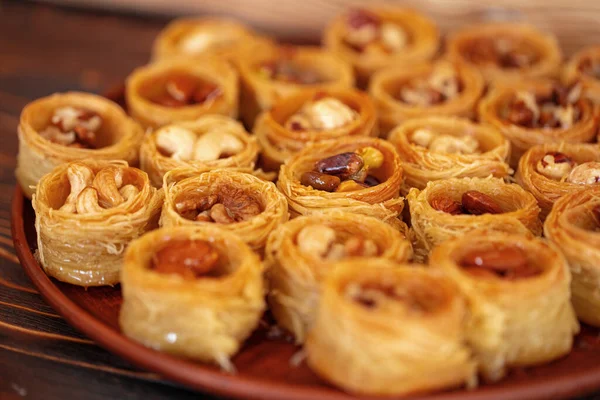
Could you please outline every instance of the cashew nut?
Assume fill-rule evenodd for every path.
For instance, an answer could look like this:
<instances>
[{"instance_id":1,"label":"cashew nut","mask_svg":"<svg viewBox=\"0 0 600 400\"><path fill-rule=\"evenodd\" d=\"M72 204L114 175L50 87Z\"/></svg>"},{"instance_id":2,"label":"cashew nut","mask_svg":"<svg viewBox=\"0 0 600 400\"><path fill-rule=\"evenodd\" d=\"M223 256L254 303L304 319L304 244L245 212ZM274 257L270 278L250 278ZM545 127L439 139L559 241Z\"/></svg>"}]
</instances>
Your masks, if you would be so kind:
<instances>
[{"instance_id":1,"label":"cashew nut","mask_svg":"<svg viewBox=\"0 0 600 400\"><path fill-rule=\"evenodd\" d=\"M59 210L72 213L76 213L76 203L79 195L86 187L91 185L93 181L94 175L93 171L88 167L81 165L72 165L67 168L67 174L70 185L70 193L65 202Z\"/></svg>"},{"instance_id":2,"label":"cashew nut","mask_svg":"<svg viewBox=\"0 0 600 400\"><path fill-rule=\"evenodd\" d=\"M317 257L324 257L329 251L336 238L336 234L335 230L325 225L310 225L303 228L297 235L297 243L300 251L308 255L313 255Z\"/></svg>"},{"instance_id":3,"label":"cashew nut","mask_svg":"<svg viewBox=\"0 0 600 400\"><path fill-rule=\"evenodd\" d=\"M386 48L393 52L397 52L404 48L408 41L408 36L404 29L402 29L399 25L391 23L382 23L380 30L381 40Z\"/></svg>"},{"instance_id":4,"label":"cashew nut","mask_svg":"<svg viewBox=\"0 0 600 400\"><path fill-rule=\"evenodd\" d=\"M77 198L76 206L76 210L78 214L87 214L100 213L106 210L100 206L99 203L98 193L96 189L91 187L87 187L81 191Z\"/></svg>"},{"instance_id":5,"label":"cashew nut","mask_svg":"<svg viewBox=\"0 0 600 400\"><path fill-rule=\"evenodd\" d=\"M99 203L102 207L109 208L117 206L125 201L125 200L119 191L123 184L123 171L121 167L111 166L103 169L97 173L92 185L96 189L97 189L100 202Z\"/></svg>"},{"instance_id":6,"label":"cashew nut","mask_svg":"<svg viewBox=\"0 0 600 400\"><path fill-rule=\"evenodd\" d=\"M440 135L432 140L429 146L430 151L437 152L457 154L473 154L478 152L479 143L476 139L470 136L456 137L449 135Z\"/></svg>"},{"instance_id":7,"label":"cashew nut","mask_svg":"<svg viewBox=\"0 0 600 400\"><path fill-rule=\"evenodd\" d=\"M193 159L200 161L209 161L219 159L222 155L227 154L229 155L236 154L243 150L243 142L231 133L221 131L217 129L214 129L207 132L198 138L193 148Z\"/></svg>"},{"instance_id":8,"label":"cashew nut","mask_svg":"<svg viewBox=\"0 0 600 400\"><path fill-rule=\"evenodd\" d=\"M196 141L196 135L193 131L174 125L172 126L166 127L157 134L156 143L158 148L175 160L186 161L191 159L193 154L194 144Z\"/></svg>"},{"instance_id":9,"label":"cashew nut","mask_svg":"<svg viewBox=\"0 0 600 400\"><path fill-rule=\"evenodd\" d=\"M132 199L140 193L139 189L134 185L129 184L124 186L119 189L119 192L126 202Z\"/></svg>"}]
</instances>

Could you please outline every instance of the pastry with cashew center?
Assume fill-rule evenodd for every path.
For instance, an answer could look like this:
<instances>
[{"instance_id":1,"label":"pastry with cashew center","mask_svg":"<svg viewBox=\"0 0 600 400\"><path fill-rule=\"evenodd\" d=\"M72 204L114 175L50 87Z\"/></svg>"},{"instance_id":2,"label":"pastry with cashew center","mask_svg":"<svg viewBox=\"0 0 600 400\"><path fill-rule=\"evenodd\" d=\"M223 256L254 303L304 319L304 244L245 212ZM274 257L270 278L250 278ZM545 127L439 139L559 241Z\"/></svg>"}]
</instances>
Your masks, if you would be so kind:
<instances>
[{"instance_id":1,"label":"pastry with cashew center","mask_svg":"<svg viewBox=\"0 0 600 400\"><path fill-rule=\"evenodd\" d=\"M160 221L160 226L204 226L216 224L225 230L234 232L254 250L262 251L269 235L278 225L287 221L289 217L287 203L284 196L279 192L273 183L262 180L250 174L234 171L218 169L209 171L181 168L169 172L165 175L163 188L165 196L165 200Z\"/></svg>"},{"instance_id":2,"label":"pastry with cashew center","mask_svg":"<svg viewBox=\"0 0 600 400\"><path fill-rule=\"evenodd\" d=\"M400 230L375 218L343 212L330 211L315 215L298 217L278 227L269 237L265 253L265 261L270 289L268 298L271 311L280 326L294 334L297 343L303 343L314 317L321 291L323 280L333 271L332 262L363 257L375 257L400 262L408 261L412 255L412 248L408 236L408 228L403 223Z\"/></svg>"},{"instance_id":3,"label":"pastry with cashew center","mask_svg":"<svg viewBox=\"0 0 600 400\"><path fill-rule=\"evenodd\" d=\"M433 115L448 116L473 117L475 106L483 93L484 83L482 76L475 68L442 60L434 63L418 64L405 68L392 67L378 72L372 78L369 91L378 111L380 128L383 134L387 135L394 127L411 118L428 117Z\"/></svg>"},{"instance_id":4,"label":"pastry with cashew center","mask_svg":"<svg viewBox=\"0 0 600 400\"><path fill-rule=\"evenodd\" d=\"M439 33L435 23L426 16L407 9L396 7L383 7L379 8L352 9L334 19L325 30L323 42L328 49L348 62L354 67L359 86L366 87L371 76L374 72L392 65L404 67L431 59L435 54L439 45Z\"/></svg>"},{"instance_id":5,"label":"pastry with cashew center","mask_svg":"<svg viewBox=\"0 0 600 400\"><path fill-rule=\"evenodd\" d=\"M140 150L141 168L149 174L153 185L158 187L162 185L165 173L176 168L195 168L199 170L204 170L208 168L230 168L251 173L254 169L255 163L258 157L259 149L256 139L248 134L241 124L230 118L218 115L205 115L193 121L179 122L160 128L145 136Z\"/></svg>"},{"instance_id":6,"label":"pastry with cashew center","mask_svg":"<svg viewBox=\"0 0 600 400\"><path fill-rule=\"evenodd\" d=\"M407 193L410 188L424 189L428 182L450 178L473 177L487 177L491 175L500 178L506 177L512 172L507 163L510 152L510 143L501 135L499 131L487 125L476 124L466 119L451 117L425 117L407 121L391 132L389 139L398 151L406 177L403 192Z\"/></svg>"},{"instance_id":7,"label":"pastry with cashew center","mask_svg":"<svg viewBox=\"0 0 600 400\"><path fill-rule=\"evenodd\" d=\"M600 104L600 46L591 46L581 50L574 55L565 66L563 70L563 79L568 83L572 83L578 81L583 85L584 90L584 94L597 104Z\"/></svg>"},{"instance_id":8,"label":"pastry with cashew center","mask_svg":"<svg viewBox=\"0 0 600 400\"><path fill-rule=\"evenodd\" d=\"M147 174L138 169L130 167L124 162L81 161L61 165L42 179L36 189L32 204L36 214L36 225L39 261L46 273L56 279L76 285L87 286L113 285L119 282L124 250L132 240L157 227L163 200L162 192L151 186Z\"/></svg>"},{"instance_id":9,"label":"pastry with cashew center","mask_svg":"<svg viewBox=\"0 0 600 400\"><path fill-rule=\"evenodd\" d=\"M595 139L598 123L595 116L595 109L591 101L582 96L582 86L578 83L566 86L549 80L539 80L537 81L524 81L507 85L500 85L491 90L479 104L479 116L482 121L493 125L503 133L511 142L511 158L510 165L516 167L521 156L530 148L535 145L565 142L572 143L581 143L590 142Z\"/></svg>"},{"instance_id":10,"label":"pastry with cashew center","mask_svg":"<svg viewBox=\"0 0 600 400\"><path fill-rule=\"evenodd\" d=\"M68 162L87 159L104 160L124 160L135 166L138 162L139 147L143 137L143 129L125 114L122 108L111 101L97 95L75 92L54 94L29 103L22 111L18 127L19 145L16 173L17 179L25 195L29 198L35 191L35 186L44 175L52 171L56 166Z\"/></svg>"},{"instance_id":11,"label":"pastry with cashew center","mask_svg":"<svg viewBox=\"0 0 600 400\"><path fill-rule=\"evenodd\" d=\"M263 267L257 255L235 235L215 226L193 227L180 227L160 228L132 242L125 255L121 284L123 299L119 320L121 328L127 336L153 349L205 362L211 362L230 372L235 371L230 358L237 353L244 341L256 328L265 309Z\"/></svg>"},{"instance_id":12,"label":"pastry with cashew center","mask_svg":"<svg viewBox=\"0 0 600 400\"><path fill-rule=\"evenodd\" d=\"M402 264L382 259L356 259L333 264L335 271L324 281L322 298L316 313L315 321L306 343L307 363L316 373L327 381L351 393L367 395L400 395L472 385L476 382L476 365L465 343L464 322L468 315L464 299L447 277L436 271L409 264Z\"/></svg>"},{"instance_id":13,"label":"pastry with cashew center","mask_svg":"<svg viewBox=\"0 0 600 400\"><path fill-rule=\"evenodd\" d=\"M570 302L571 291L570 287L571 275L565 258L555 247L540 239L499 232L479 231L469 235L449 240L434 249L429 261L431 268L442 270L457 285L466 297L469 310L466 326L467 343L473 350L481 373L487 380L496 381L502 378L510 367L523 367L547 363L568 354L573 344L573 337L580 329Z\"/></svg>"}]
</instances>

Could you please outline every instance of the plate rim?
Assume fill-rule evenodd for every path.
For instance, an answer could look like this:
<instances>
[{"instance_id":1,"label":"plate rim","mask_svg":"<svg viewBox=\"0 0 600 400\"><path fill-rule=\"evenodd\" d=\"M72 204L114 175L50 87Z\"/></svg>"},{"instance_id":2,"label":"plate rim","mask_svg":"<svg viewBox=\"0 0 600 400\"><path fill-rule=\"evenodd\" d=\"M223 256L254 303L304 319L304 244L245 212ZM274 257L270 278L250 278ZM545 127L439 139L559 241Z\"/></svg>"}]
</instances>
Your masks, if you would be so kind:
<instances>
[{"instance_id":1,"label":"plate rim","mask_svg":"<svg viewBox=\"0 0 600 400\"><path fill-rule=\"evenodd\" d=\"M16 183L11 206L11 230L15 251L22 267L42 296L68 323L91 339L99 346L144 370L156 373L161 376L190 388L209 394L233 397L239 399L279 399L283 396L290 400L297 400L309 398L323 400L341 400L374 398L349 394L341 390L335 391L290 383L270 381L259 378L225 373L205 364L178 358L146 347L128 338L120 332L107 325L79 306L64 294L45 273L30 250L26 235L23 215L24 205L27 200L20 186ZM508 388L499 386L485 390L441 392L419 395L408 395L401 398L409 400L501 400L512 397L533 399L562 398L584 395L600 388L600 363L594 368L562 375L555 379L545 381L539 380L530 383L526 380Z\"/></svg>"}]
</instances>

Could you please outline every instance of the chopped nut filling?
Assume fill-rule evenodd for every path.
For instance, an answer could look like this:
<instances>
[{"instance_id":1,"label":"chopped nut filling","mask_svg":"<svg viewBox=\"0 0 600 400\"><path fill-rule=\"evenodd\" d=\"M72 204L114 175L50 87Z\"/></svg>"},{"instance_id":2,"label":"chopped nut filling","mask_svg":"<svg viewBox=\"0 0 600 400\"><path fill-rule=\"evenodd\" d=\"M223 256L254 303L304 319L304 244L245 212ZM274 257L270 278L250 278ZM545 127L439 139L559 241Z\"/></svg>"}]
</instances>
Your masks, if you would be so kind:
<instances>
[{"instance_id":1,"label":"chopped nut filling","mask_svg":"<svg viewBox=\"0 0 600 400\"><path fill-rule=\"evenodd\" d=\"M150 267L153 271L164 274L173 274L178 275L187 280L192 280L209 274L215 270L218 265L219 259L219 254L210 242L202 240L171 240L165 246L152 255L152 262Z\"/></svg>"},{"instance_id":2,"label":"chopped nut filling","mask_svg":"<svg viewBox=\"0 0 600 400\"><path fill-rule=\"evenodd\" d=\"M434 197L430 202L431 207L439 211L454 215L472 215L495 214L503 213L502 207L490 196L478 191L472 190L463 193L463 194L460 202L454 200L449 197L443 196Z\"/></svg>"},{"instance_id":3,"label":"chopped nut filling","mask_svg":"<svg viewBox=\"0 0 600 400\"><path fill-rule=\"evenodd\" d=\"M220 159L230 157L239 153L244 149L244 143L232 133L217 127L200 135L188 129L176 125L172 125L163 129L157 134L156 141L157 147L161 154L179 161L211 161Z\"/></svg>"},{"instance_id":4,"label":"chopped nut filling","mask_svg":"<svg viewBox=\"0 0 600 400\"><path fill-rule=\"evenodd\" d=\"M522 41L517 41L507 37L483 37L474 40L470 43L468 48L464 49L463 53L470 62L480 65L495 65L504 69L510 69L528 67L538 62L539 56L533 47L527 43Z\"/></svg>"},{"instance_id":5,"label":"chopped nut filling","mask_svg":"<svg viewBox=\"0 0 600 400\"><path fill-rule=\"evenodd\" d=\"M149 96L149 100L162 106L175 108L205 103L213 101L223 94L221 87L214 83L207 81L187 73L181 72L171 72L165 77L163 86L156 92Z\"/></svg>"},{"instance_id":6,"label":"chopped nut filling","mask_svg":"<svg viewBox=\"0 0 600 400\"><path fill-rule=\"evenodd\" d=\"M485 278L500 278L509 280L513 280L531 277L539 275L542 271L540 268L530 263L524 251L517 247L499 247L495 248L482 250L475 250L465 255L460 262L460 265L463 270L474 276Z\"/></svg>"},{"instance_id":7,"label":"chopped nut filling","mask_svg":"<svg viewBox=\"0 0 600 400\"><path fill-rule=\"evenodd\" d=\"M581 96L582 89L581 84L577 83L567 87L559 85L555 85L545 93L540 93L536 94L525 91L518 91L508 104L504 113L504 117L508 122L528 128L532 128L565 129L569 128L581 118L580 110L577 104Z\"/></svg>"},{"instance_id":8,"label":"chopped nut filling","mask_svg":"<svg viewBox=\"0 0 600 400\"><path fill-rule=\"evenodd\" d=\"M357 9L351 11L348 15L346 23L346 31L344 37L344 43L355 51L362 53L385 54L397 53L406 48L410 41L409 35L403 27L395 23L383 21L376 15L366 10Z\"/></svg>"},{"instance_id":9,"label":"chopped nut filling","mask_svg":"<svg viewBox=\"0 0 600 400\"><path fill-rule=\"evenodd\" d=\"M336 98L325 95L325 97L317 96L311 101L303 105L301 109L290 117L285 123L285 128L293 131L308 130L329 130L342 127L350 123L358 118L358 113L353 109Z\"/></svg>"},{"instance_id":10,"label":"chopped nut filling","mask_svg":"<svg viewBox=\"0 0 600 400\"><path fill-rule=\"evenodd\" d=\"M90 149L96 148L96 135L100 128L103 121L101 116L93 111L81 108L67 106L56 109L53 114L50 121L50 125L39 133L42 137L54 143L70 147Z\"/></svg>"},{"instance_id":11,"label":"chopped nut filling","mask_svg":"<svg viewBox=\"0 0 600 400\"><path fill-rule=\"evenodd\" d=\"M411 142L419 146L426 148L434 152L456 154L480 154L479 143L474 137L468 135L460 137L445 134L437 135L429 129L423 129L425 128L414 131L411 137Z\"/></svg>"},{"instance_id":12,"label":"chopped nut filling","mask_svg":"<svg viewBox=\"0 0 600 400\"><path fill-rule=\"evenodd\" d=\"M401 101L411 105L424 107L443 103L458 96L462 89L460 80L455 69L450 63L443 62L437 64L429 76L423 78L415 79L402 86L396 97Z\"/></svg>"},{"instance_id":13,"label":"chopped nut filling","mask_svg":"<svg viewBox=\"0 0 600 400\"><path fill-rule=\"evenodd\" d=\"M215 194L206 195L202 194L193 194L189 195L185 198L178 200L175 205L176 210L183 218L194 221L209 222L213 222L221 224L229 224L246 221L263 212L263 208L259 200L252 195L243 190L227 186L221 186Z\"/></svg>"},{"instance_id":14,"label":"chopped nut filling","mask_svg":"<svg viewBox=\"0 0 600 400\"><path fill-rule=\"evenodd\" d=\"M328 260L335 261L341 260L350 257L361 257L376 256L379 252L377 246L373 240L364 238L360 236L352 236L345 239L338 235L334 229L324 225L310 225L305 227L299 232L296 240L300 251L305 254Z\"/></svg>"},{"instance_id":15,"label":"chopped nut filling","mask_svg":"<svg viewBox=\"0 0 600 400\"><path fill-rule=\"evenodd\" d=\"M380 182L376 177L369 175L369 171L382 167L384 160L383 152L373 147L365 147L353 152L348 152L335 155L318 161L312 171L308 171L302 174L301 179L302 184L318 190L322 190L330 192L345 192L358 190L378 185Z\"/></svg>"}]
</instances>

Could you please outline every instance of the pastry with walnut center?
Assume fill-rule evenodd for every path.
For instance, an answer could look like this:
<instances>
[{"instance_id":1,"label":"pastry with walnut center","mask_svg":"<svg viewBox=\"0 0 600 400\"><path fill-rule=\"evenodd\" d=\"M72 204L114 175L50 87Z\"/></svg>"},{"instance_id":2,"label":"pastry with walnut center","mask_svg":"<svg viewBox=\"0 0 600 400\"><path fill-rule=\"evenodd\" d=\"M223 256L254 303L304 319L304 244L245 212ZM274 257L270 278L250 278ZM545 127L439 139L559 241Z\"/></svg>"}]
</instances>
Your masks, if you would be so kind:
<instances>
[{"instance_id":1,"label":"pastry with walnut center","mask_svg":"<svg viewBox=\"0 0 600 400\"><path fill-rule=\"evenodd\" d=\"M267 51L258 51L240 61L239 66L241 81L241 102L240 115L246 126L253 127L255 120L260 113L273 107L277 102L283 98L297 94L306 89L315 90L324 90L350 88L354 85L354 76L350 66L333 54L317 47L303 46L288 46L275 48Z\"/></svg>"},{"instance_id":2,"label":"pastry with walnut center","mask_svg":"<svg viewBox=\"0 0 600 400\"><path fill-rule=\"evenodd\" d=\"M484 81L479 72L471 67L443 60L433 63L412 65L404 68L394 66L378 72L373 77L368 90L378 111L380 129L385 136L396 126L408 119L435 115L446 116L473 117L475 107L484 90Z\"/></svg>"},{"instance_id":3,"label":"pastry with walnut center","mask_svg":"<svg viewBox=\"0 0 600 400\"><path fill-rule=\"evenodd\" d=\"M597 104L600 104L600 46L591 46L583 49L576 53L563 68L563 78L566 82L571 83L578 81L582 83L585 94Z\"/></svg>"},{"instance_id":4,"label":"pastry with walnut center","mask_svg":"<svg viewBox=\"0 0 600 400\"><path fill-rule=\"evenodd\" d=\"M382 259L356 259L333 264L334 271L324 282L323 293L313 327L306 342L307 364L320 376L329 382L351 393L366 395L401 395L473 385L476 381L476 365L465 342L464 322L468 315L464 299L453 284L440 272L409 264L402 264Z\"/></svg>"},{"instance_id":5,"label":"pastry with walnut center","mask_svg":"<svg viewBox=\"0 0 600 400\"><path fill-rule=\"evenodd\" d=\"M218 225L225 230L234 232L254 250L262 251L269 235L278 225L288 220L288 207L284 196L278 191L273 183L265 181L246 173L222 169L203 171L196 169L175 169L165 175L163 188L165 196L165 201L160 222L161 226L197 226Z\"/></svg>"},{"instance_id":6,"label":"pastry with walnut center","mask_svg":"<svg viewBox=\"0 0 600 400\"><path fill-rule=\"evenodd\" d=\"M541 216L543 220L547 216L556 200L565 195L582 189L589 185L593 185L600 182L600 148L594 144L561 143L557 144L534 146L524 154L519 163L519 168L516 175L517 182L536 197L542 210Z\"/></svg>"},{"instance_id":7,"label":"pastry with walnut center","mask_svg":"<svg viewBox=\"0 0 600 400\"><path fill-rule=\"evenodd\" d=\"M557 40L553 35L542 32L532 25L517 23L486 23L465 27L450 35L447 42L447 49L446 54L449 59L478 68L488 83L514 81L524 79L558 77L562 55Z\"/></svg>"},{"instance_id":8,"label":"pastry with walnut center","mask_svg":"<svg viewBox=\"0 0 600 400\"><path fill-rule=\"evenodd\" d=\"M341 138L349 136L377 136L376 112L373 104L367 95L354 89L338 89L336 90L306 90L296 95L284 98L277 102L272 109L266 111L258 117L253 130L262 149L261 161L263 168L270 170L278 170L280 166L292 156L309 144L335 138Z\"/></svg>"},{"instance_id":9,"label":"pastry with walnut center","mask_svg":"<svg viewBox=\"0 0 600 400\"><path fill-rule=\"evenodd\" d=\"M510 144L507 139L503 137L499 131L488 125L476 124L468 120L454 117L426 117L407 121L391 132L389 139L395 146L401 159L406 179L403 191L407 192L411 187L424 189L428 182L450 178L495 176L501 178L506 177L512 172L507 163L510 151Z\"/></svg>"},{"instance_id":10,"label":"pastry with walnut center","mask_svg":"<svg viewBox=\"0 0 600 400\"><path fill-rule=\"evenodd\" d=\"M238 77L234 68L227 62L218 58L206 57L200 62L190 59L177 58L161 61L138 68L127 78L125 93L129 113L145 127L156 128L176 122L195 120L203 115L212 114L218 114L234 118L238 116Z\"/></svg>"},{"instance_id":11,"label":"pastry with walnut center","mask_svg":"<svg viewBox=\"0 0 600 400\"><path fill-rule=\"evenodd\" d=\"M523 367L547 363L568 354L573 344L573 337L580 329L570 302L570 286L571 277L566 260L555 247L540 239L500 232L478 231L470 235L455 238L442 244L433 251L429 263L432 268L441 270L460 287L461 292L466 296L469 310L466 326L468 345L472 348L481 372L487 380L496 381L502 378L510 367Z\"/></svg>"},{"instance_id":12,"label":"pastry with walnut center","mask_svg":"<svg viewBox=\"0 0 600 400\"><path fill-rule=\"evenodd\" d=\"M130 167L124 162L81 161L61 165L42 179L36 189L32 204L36 214L36 225L39 261L46 273L56 279L76 285L86 286L114 285L118 283L124 251L132 240L157 227L163 200L162 192L151 186L147 174L138 169Z\"/></svg>"},{"instance_id":13,"label":"pastry with walnut center","mask_svg":"<svg viewBox=\"0 0 600 400\"><path fill-rule=\"evenodd\" d=\"M127 116L121 107L111 101L97 95L75 92L68 92L41 98L27 105L22 111L18 127L19 145L16 173L17 179L27 197L31 197L35 190L35 186L44 175L50 172L57 166L66 162L89 159L102 160L124 160L135 166L138 162L139 147L143 137L143 129Z\"/></svg>"},{"instance_id":14,"label":"pastry with walnut center","mask_svg":"<svg viewBox=\"0 0 600 400\"><path fill-rule=\"evenodd\" d=\"M269 237L265 254L265 263L267 267L267 277L270 284L269 301L271 310L279 325L294 334L297 343L303 343L312 322L321 292L321 286L326 276L332 272L332 262L360 257L375 257L400 262L408 261L412 255L412 248L408 237L408 228L403 223L400 231L376 218L342 212L329 211L318 215L298 217L278 227Z\"/></svg>"},{"instance_id":15,"label":"pastry with walnut center","mask_svg":"<svg viewBox=\"0 0 600 400\"><path fill-rule=\"evenodd\" d=\"M562 142L577 143L591 142L595 138L598 125L595 113L595 108L591 101L582 96L582 87L580 83L564 85L548 80L524 81L507 85L500 85L491 90L479 104L479 116L482 121L493 125L503 133L511 142L511 158L510 165L516 167L521 156L534 145L558 143Z\"/></svg>"},{"instance_id":16,"label":"pastry with walnut center","mask_svg":"<svg viewBox=\"0 0 600 400\"><path fill-rule=\"evenodd\" d=\"M158 187L162 185L165 173L176 168L195 168L201 171L210 168L230 168L247 172L253 172L259 149L256 139L248 134L242 125L228 117L216 115L205 115L196 120L176 123L162 127L145 136L140 150L141 168L149 174L152 184Z\"/></svg>"},{"instance_id":17,"label":"pastry with walnut center","mask_svg":"<svg viewBox=\"0 0 600 400\"><path fill-rule=\"evenodd\" d=\"M230 358L237 353L244 341L257 326L265 309L263 268L259 258L234 234L214 226L199 227L175 227L158 229L132 242L125 255L121 286L123 298L119 319L120 326L125 335L153 349L188 358L217 364L223 369L234 372Z\"/></svg>"},{"instance_id":18,"label":"pastry with walnut center","mask_svg":"<svg viewBox=\"0 0 600 400\"><path fill-rule=\"evenodd\" d=\"M395 7L382 7L380 8L352 9L334 19L325 30L323 41L325 47L349 63L354 67L359 86L366 87L372 74L377 71L389 66L407 67L413 64L429 60L435 55L439 45L439 33L435 23L426 16L407 9Z\"/></svg>"}]
</instances>

